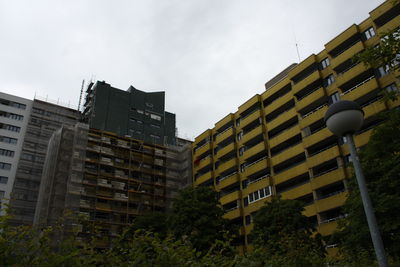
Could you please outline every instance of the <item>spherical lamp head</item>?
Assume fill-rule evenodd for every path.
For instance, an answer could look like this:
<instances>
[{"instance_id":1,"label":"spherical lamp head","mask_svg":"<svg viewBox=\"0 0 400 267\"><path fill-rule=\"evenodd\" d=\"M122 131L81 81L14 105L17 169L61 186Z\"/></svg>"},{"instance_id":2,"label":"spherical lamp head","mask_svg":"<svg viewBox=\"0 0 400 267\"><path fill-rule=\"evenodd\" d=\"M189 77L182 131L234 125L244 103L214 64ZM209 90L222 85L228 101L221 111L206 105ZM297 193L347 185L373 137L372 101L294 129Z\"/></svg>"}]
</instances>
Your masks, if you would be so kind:
<instances>
[{"instance_id":1,"label":"spherical lamp head","mask_svg":"<svg viewBox=\"0 0 400 267\"><path fill-rule=\"evenodd\" d=\"M364 121L364 113L361 107L357 103L352 101L343 100L335 103L330 106L327 111L325 115L324 120L327 126L331 132L338 136L343 136L347 134L353 134L359 130L362 126Z\"/></svg>"}]
</instances>

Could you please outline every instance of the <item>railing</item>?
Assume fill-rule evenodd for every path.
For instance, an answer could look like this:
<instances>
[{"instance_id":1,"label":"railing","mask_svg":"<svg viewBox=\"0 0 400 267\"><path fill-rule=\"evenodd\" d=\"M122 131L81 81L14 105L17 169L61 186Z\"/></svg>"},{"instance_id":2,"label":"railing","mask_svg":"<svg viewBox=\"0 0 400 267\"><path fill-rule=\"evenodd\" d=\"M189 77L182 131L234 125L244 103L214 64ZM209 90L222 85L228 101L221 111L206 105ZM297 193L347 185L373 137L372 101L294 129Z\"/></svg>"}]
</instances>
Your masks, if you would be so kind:
<instances>
[{"instance_id":1,"label":"railing","mask_svg":"<svg viewBox=\"0 0 400 267\"><path fill-rule=\"evenodd\" d=\"M352 43L348 46L336 54L335 57L332 58L335 58L342 54L349 49L362 40L357 39L359 40L357 40L353 43Z\"/></svg>"},{"instance_id":2,"label":"railing","mask_svg":"<svg viewBox=\"0 0 400 267\"><path fill-rule=\"evenodd\" d=\"M226 129L221 132L220 132L215 135L215 139L216 138L224 133L229 130L233 128L233 125L230 126Z\"/></svg>"},{"instance_id":3,"label":"railing","mask_svg":"<svg viewBox=\"0 0 400 267\"><path fill-rule=\"evenodd\" d=\"M311 157L318 154L331 148L337 145L335 142L334 144L332 144L317 151L309 154L309 157Z\"/></svg>"},{"instance_id":4,"label":"railing","mask_svg":"<svg viewBox=\"0 0 400 267\"><path fill-rule=\"evenodd\" d=\"M267 158L269 156L265 156L249 164L247 164L243 167L246 168L247 168L263 160Z\"/></svg>"},{"instance_id":5,"label":"railing","mask_svg":"<svg viewBox=\"0 0 400 267\"><path fill-rule=\"evenodd\" d=\"M362 82L356 85L342 93L341 92L341 96L345 95L349 93L359 87L371 80L375 78L374 74L373 76L371 76Z\"/></svg>"},{"instance_id":6,"label":"railing","mask_svg":"<svg viewBox=\"0 0 400 267\"><path fill-rule=\"evenodd\" d=\"M323 196L317 199L320 200L325 199L335 195L337 195L346 191L347 190L343 189L341 190L335 191L326 195Z\"/></svg>"},{"instance_id":7,"label":"railing","mask_svg":"<svg viewBox=\"0 0 400 267\"><path fill-rule=\"evenodd\" d=\"M343 214L345 215L342 215L329 219L321 221L320 224L324 224L328 223L342 219L346 218L347 216L347 214Z\"/></svg>"},{"instance_id":8,"label":"railing","mask_svg":"<svg viewBox=\"0 0 400 267\"><path fill-rule=\"evenodd\" d=\"M339 73L338 72L338 76L341 76L348 71L357 65L361 63L356 62L358 63L355 63L351 65L347 68Z\"/></svg>"},{"instance_id":9,"label":"railing","mask_svg":"<svg viewBox=\"0 0 400 267\"><path fill-rule=\"evenodd\" d=\"M324 88L321 86L319 86L313 89L309 92L300 98L297 98L298 102L299 101L310 95L314 92L321 88Z\"/></svg>"},{"instance_id":10,"label":"railing","mask_svg":"<svg viewBox=\"0 0 400 267\"><path fill-rule=\"evenodd\" d=\"M235 206L235 207L225 210L225 213L227 213L231 211L235 210L239 208L239 206Z\"/></svg>"},{"instance_id":11,"label":"railing","mask_svg":"<svg viewBox=\"0 0 400 267\"><path fill-rule=\"evenodd\" d=\"M254 180L250 181L249 181L247 185L249 185L253 183L257 182L263 179L270 177L270 174L266 174L266 175L260 177Z\"/></svg>"},{"instance_id":12,"label":"railing","mask_svg":"<svg viewBox=\"0 0 400 267\"><path fill-rule=\"evenodd\" d=\"M316 112L326 106L329 106L326 104L324 104L320 106L304 115L305 116L302 116L303 119Z\"/></svg>"},{"instance_id":13,"label":"railing","mask_svg":"<svg viewBox=\"0 0 400 267\"><path fill-rule=\"evenodd\" d=\"M234 172L229 174L225 176L220 178L219 181L220 182L238 173L237 172L237 171Z\"/></svg>"},{"instance_id":14,"label":"railing","mask_svg":"<svg viewBox=\"0 0 400 267\"><path fill-rule=\"evenodd\" d=\"M338 169L338 166L334 166L336 167L327 170L323 172L319 173L318 174L313 176L313 178L315 178L321 176L334 170Z\"/></svg>"}]
</instances>

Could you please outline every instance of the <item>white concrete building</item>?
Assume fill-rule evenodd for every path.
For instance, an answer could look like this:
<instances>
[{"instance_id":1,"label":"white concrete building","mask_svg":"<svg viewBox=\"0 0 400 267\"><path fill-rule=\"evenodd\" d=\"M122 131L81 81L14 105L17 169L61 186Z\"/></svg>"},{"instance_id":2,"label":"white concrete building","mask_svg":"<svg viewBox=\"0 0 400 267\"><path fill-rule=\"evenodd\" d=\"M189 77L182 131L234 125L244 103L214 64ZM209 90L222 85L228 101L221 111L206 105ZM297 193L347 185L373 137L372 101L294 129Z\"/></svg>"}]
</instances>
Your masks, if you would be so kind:
<instances>
[{"instance_id":1,"label":"white concrete building","mask_svg":"<svg viewBox=\"0 0 400 267\"><path fill-rule=\"evenodd\" d=\"M7 203L10 198L10 194L13 187L18 163L29 118L31 112L32 102L31 100L26 99L0 92L0 198L1 208L0 215L4 215L4 204Z\"/></svg>"}]
</instances>

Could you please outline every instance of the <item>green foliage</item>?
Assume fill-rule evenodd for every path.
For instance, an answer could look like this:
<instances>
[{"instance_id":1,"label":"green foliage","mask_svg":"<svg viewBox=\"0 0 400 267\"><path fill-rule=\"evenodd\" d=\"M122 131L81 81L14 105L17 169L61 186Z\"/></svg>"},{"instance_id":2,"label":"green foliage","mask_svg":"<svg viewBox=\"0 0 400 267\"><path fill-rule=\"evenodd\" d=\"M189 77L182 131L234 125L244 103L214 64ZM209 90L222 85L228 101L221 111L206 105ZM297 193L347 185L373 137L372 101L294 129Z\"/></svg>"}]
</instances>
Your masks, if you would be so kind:
<instances>
[{"instance_id":1,"label":"green foliage","mask_svg":"<svg viewBox=\"0 0 400 267\"><path fill-rule=\"evenodd\" d=\"M186 237L198 251L207 251L216 240L224 240L224 233L230 232L233 233L234 229L229 229L229 221L223 218L222 219L223 211L219 204L216 192L207 187L199 187L195 188L188 188L181 191L177 199L174 201L172 213L170 220L171 232L178 238Z\"/></svg>"},{"instance_id":2,"label":"green foliage","mask_svg":"<svg viewBox=\"0 0 400 267\"><path fill-rule=\"evenodd\" d=\"M400 195L399 191L400 185L400 110L393 110L386 114L387 120L381 125L375 128L367 146L360 151L360 159L361 163L367 183L368 190L371 198L386 251L392 261L399 264L400 258ZM335 241L340 243L340 251L344 260L356 266L364 266L368 263L374 262L375 256L370 235L367 224L358 187L354 176L349 182L349 196L343 208L348 217L339 223L339 231L334 235Z\"/></svg>"},{"instance_id":3,"label":"green foliage","mask_svg":"<svg viewBox=\"0 0 400 267\"><path fill-rule=\"evenodd\" d=\"M303 203L295 200L283 200L279 198L273 198L271 202L266 203L258 212L254 220L254 228L251 234L252 239L257 252L264 255L264 263L270 266L320 266L325 261L325 249L319 234L313 235L314 228L306 216L302 215L303 207Z\"/></svg>"},{"instance_id":4,"label":"green foliage","mask_svg":"<svg viewBox=\"0 0 400 267\"><path fill-rule=\"evenodd\" d=\"M396 75L394 74L400 67L400 60L399 56L400 46L400 29L397 29L390 32L386 33L380 35L381 41L378 46L367 47L364 51L356 55L354 58L355 61L363 63L365 66L373 68L378 68L383 66L387 66L390 75ZM397 98L397 94L394 92L382 92L387 99L393 100ZM396 76L396 82L399 89L399 81Z\"/></svg>"},{"instance_id":5,"label":"green foliage","mask_svg":"<svg viewBox=\"0 0 400 267\"><path fill-rule=\"evenodd\" d=\"M152 212L154 213L149 213L142 216L138 216L134 221L130 228L134 231L139 230L143 230L157 234L158 234L161 239L166 238L168 233L168 214L159 212Z\"/></svg>"}]
</instances>

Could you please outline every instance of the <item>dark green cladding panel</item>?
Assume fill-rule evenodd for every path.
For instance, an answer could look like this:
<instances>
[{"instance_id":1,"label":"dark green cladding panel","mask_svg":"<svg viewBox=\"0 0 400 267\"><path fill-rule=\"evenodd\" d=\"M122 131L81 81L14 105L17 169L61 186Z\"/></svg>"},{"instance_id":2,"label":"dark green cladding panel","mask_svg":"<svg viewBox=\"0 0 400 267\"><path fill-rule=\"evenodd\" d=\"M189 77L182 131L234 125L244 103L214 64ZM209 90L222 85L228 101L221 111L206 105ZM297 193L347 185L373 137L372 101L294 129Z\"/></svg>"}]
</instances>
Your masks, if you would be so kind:
<instances>
[{"instance_id":1,"label":"dark green cladding panel","mask_svg":"<svg viewBox=\"0 0 400 267\"><path fill-rule=\"evenodd\" d=\"M94 128L113 132L121 136L128 135L151 143L164 144L164 139L167 144L175 144L175 114L170 113L165 111L165 92L155 92L147 93L136 89L132 86L126 91L115 88L104 82L97 82L95 86L95 105L90 126ZM151 114L159 116L161 120L155 119Z\"/></svg>"}]
</instances>

